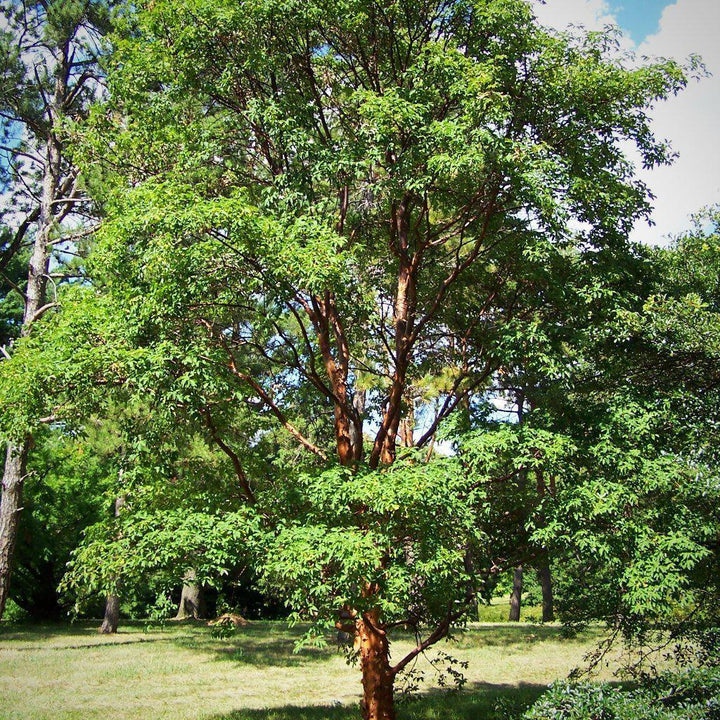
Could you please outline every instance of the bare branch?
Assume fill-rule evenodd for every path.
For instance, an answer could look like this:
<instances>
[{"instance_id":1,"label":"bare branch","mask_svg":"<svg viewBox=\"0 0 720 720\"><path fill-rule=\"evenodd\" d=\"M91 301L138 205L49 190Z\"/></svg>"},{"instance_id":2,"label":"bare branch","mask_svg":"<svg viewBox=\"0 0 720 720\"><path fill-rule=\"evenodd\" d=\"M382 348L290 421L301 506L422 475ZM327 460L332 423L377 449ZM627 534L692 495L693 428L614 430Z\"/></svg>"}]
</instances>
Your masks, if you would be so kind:
<instances>
[{"instance_id":1,"label":"bare branch","mask_svg":"<svg viewBox=\"0 0 720 720\"><path fill-rule=\"evenodd\" d=\"M424 641L420 643L407 654L401 661L391 668L392 675L396 675L400 672L416 657L448 634L450 627L454 621L458 619L467 611L467 603L471 599L467 597L460 610L453 613L449 612L447 616L442 620L436 628Z\"/></svg>"},{"instance_id":2,"label":"bare branch","mask_svg":"<svg viewBox=\"0 0 720 720\"><path fill-rule=\"evenodd\" d=\"M58 245L65 242L73 242L76 240L80 240L83 238L88 237L99 230L100 224L98 224L70 234L51 240L47 245Z\"/></svg>"},{"instance_id":3,"label":"bare branch","mask_svg":"<svg viewBox=\"0 0 720 720\"><path fill-rule=\"evenodd\" d=\"M58 302L52 302L46 304L38 309L26 324L27 326L31 325L39 320L46 312L54 307L58 306Z\"/></svg>"}]
</instances>

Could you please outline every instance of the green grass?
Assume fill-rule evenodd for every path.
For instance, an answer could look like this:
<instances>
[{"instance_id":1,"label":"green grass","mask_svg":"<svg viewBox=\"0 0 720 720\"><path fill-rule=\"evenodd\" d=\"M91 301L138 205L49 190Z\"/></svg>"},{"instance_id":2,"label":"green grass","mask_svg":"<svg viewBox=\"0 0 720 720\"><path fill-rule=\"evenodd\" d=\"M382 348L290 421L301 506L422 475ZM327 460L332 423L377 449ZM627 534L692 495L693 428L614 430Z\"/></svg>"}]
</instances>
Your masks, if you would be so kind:
<instances>
[{"instance_id":1,"label":"green grass","mask_svg":"<svg viewBox=\"0 0 720 720\"><path fill-rule=\"evenodd\" d=\"M0 624L0 719L5 720L142 720L308 720L357 718L361 676L334 647L293 652L293 646L303 628L289 628L284 623L255 622L228 640L215 639L203 624L171 624L166 628L145 632L141 623L125 623L116 636L98 636L97 624L53 625L24 625ZM551 681L568 673L600 637L600 631L591 631L573 639L563 638L559 627L524 624L475 625L454 640L435 647L469 663L466 690L450 695L437 689L432 665L423 659L416 666L427 676L421 699L400 705L399 720L494 720L503 717L498 704L519 710L532 702ZM397 658L412 644L409 636L392 645Z\"/></svg>"}]
</instances>

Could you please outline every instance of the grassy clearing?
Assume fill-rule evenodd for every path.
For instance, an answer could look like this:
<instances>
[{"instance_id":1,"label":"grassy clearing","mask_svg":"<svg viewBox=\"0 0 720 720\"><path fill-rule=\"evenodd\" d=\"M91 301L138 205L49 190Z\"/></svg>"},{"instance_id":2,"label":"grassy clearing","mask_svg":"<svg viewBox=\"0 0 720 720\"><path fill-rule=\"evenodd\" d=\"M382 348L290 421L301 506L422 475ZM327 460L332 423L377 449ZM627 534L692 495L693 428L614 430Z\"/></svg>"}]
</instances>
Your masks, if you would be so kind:
<instances>
[{"instance_id":1,"label":"grassy clearing","mask_svg":"<svg viewBox=\"0 0 720 720\"><path fill-rule=\"evenodd\" d=\"M303 630L280 623L255 622L228 640L214 639L206 626L199 624L174 625L145 632L141 623L125 624L117 636L98 636L95 622L69 626L0 625L0 719L5 720L90 720L98 717L107 720L307 720L356 718L360 687L359 669L347 665L343 655L333 647L292 652L295 641ZM534 700L545 686L577 665L601 635L594 630L572 639L563 638L559 627L513 624L473 625L465 634L437 648L469 663L466 690L453 696L437 690L432 666L424 659L416 665L427 677L422 698L401 707L400 718L407 720L464 720L502 717L494 709L498 704L520 709ZM410 637L393 644L395 657L411 646Z\"/></svg>"}]
</instances>

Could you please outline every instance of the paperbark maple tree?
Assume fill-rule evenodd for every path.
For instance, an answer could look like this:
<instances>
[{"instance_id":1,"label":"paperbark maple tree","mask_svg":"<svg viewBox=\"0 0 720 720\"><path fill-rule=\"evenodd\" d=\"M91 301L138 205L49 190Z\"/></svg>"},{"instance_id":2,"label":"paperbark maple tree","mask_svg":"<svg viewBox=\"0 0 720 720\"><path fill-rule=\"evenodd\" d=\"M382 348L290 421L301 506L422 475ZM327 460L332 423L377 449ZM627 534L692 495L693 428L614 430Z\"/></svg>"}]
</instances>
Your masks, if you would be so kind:
<instances>
[{"instance_id":1,"label":"paperbark maple tree","mask_svg":"<svg viewBox=\"0 0 720 720\"><path fill-rule=\"evenodd\" d=\"M649 211L649 195L621 151L621 141L632 141L647 165L667 161L667 148L649 132L647 108L685 85L684 71L667 61L630 68L616 54L612 34L555 35L536 25L530 5L522 0L431 1L253 2L155 0L129 9L115 47L110 104L98 109L82 150L86 167L99 162L109 175L101 191L108 214L94 270L126 322L126 337L148 352L146 365L134 358L132 382L139 392L151 391L200 427L231 460L249 512L274 519L263 535L265 583L284 592L297 609L328 620L347 613L359 642L366 720L393 720L393 680L416 656L446 635L475 596L478 566L483 563L479 486L456 459L398 462L398 438L403 421L406 445L430 445L440 424L484 387L508 360L506 333L519 318L526 322L546 303L571 235L592 251L623 246L632 223ZM242 405L275 422L313 456L314 472L282 475L294 491L255 487L232 441L233 408ZM416 438L408 429L413 384L427 375L441 381L440 402ZM403 623L428 630L415 649L393 665L387 635ZM303 421L309 402L321 409L314 427ZM325 409L332 418L331 427L321 424Z\"/></svg>"}]
</instances>

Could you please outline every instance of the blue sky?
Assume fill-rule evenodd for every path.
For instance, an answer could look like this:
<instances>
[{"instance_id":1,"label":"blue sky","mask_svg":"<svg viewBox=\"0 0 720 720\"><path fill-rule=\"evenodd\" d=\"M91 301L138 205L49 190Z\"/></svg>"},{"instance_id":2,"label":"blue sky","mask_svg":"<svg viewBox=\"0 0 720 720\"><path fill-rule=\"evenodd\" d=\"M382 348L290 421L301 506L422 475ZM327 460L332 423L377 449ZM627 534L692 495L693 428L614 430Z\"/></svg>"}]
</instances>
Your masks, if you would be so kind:
<instances>
[{"instance_id":1,"label":"blue sky","mask_svg":"<svg viewBox=\"0 0 720 720\"><path fill-rule=\"evenodd\" d=\"M638 44L644 41L647 36L655 34L658 30L663 9L673 3L668 0L610 0L608 4L610 11L615 16L617 23L630 37L634 43ZM707 0L711 2L718 0Z\"/></svg>"},{"instance_id":2,"label":"blue sky","mask_svg":"<svg viewBox=\"0 0 720 720\"><path fill-rule=\"evenodd\" d=\"M700 54L710 73L710 77L691 79L686 88L675 97L657 104L650 112L656 136L669 141L678 158L672 165L648 170L638 166L638 175L655 196L652 224L637 222L632 234L634 240L654 244L664 244L691 227L691 215L706 207L720 203L720 143L717 137L720 120L720 0L533 0L535 12L544 24L560 29L579 24L590 30L598 30L610 24L618 25L624 31L623 50L635 52L638 57L663 57L685 62L691 54ZM632 148L628 146L626 150L633 159Z\"/></svg>"}]
</instances>

